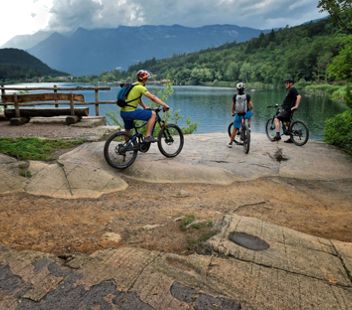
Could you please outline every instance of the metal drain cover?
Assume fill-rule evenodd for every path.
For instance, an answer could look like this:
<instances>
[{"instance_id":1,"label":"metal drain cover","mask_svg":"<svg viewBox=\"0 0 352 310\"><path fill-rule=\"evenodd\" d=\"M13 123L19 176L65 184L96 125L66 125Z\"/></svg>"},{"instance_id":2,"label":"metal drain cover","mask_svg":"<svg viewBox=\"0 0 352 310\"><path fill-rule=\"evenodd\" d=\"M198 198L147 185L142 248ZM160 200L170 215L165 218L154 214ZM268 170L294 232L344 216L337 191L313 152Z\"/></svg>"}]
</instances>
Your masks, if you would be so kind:
<instances>
[{"instance_id":1,"label":"metal drain cover","mask_svg":"<svg viewBox=\"0 0 352 310\"><path fill-rule=\"evenodd\" d=\"M229 234L229 240L235 243L236 244L251 250L258 251L267 250L270 246L267 242L263 240L256 236L252 235L242 232L233 232Z\"/></svg>"}]
</instances>

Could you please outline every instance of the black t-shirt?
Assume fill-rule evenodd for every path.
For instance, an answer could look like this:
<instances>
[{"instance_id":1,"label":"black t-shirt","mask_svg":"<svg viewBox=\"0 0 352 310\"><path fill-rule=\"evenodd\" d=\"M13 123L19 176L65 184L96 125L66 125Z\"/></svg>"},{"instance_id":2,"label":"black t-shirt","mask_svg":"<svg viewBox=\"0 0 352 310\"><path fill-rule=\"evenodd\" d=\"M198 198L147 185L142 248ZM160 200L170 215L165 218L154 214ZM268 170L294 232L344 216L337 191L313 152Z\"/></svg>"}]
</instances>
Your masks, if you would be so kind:
<instances>
[{"instance_id":1,"label":"black t-shirt","mask_svg":"<svg viewBox=\"0 0 352 310\"><path fill-rule=\"evenodd\" d=\"M297 97L299 94L296 88L295 87L291 87L293 88L290 88L283 102L282 107L285 111L291 111L291 108L295 105Z\"/></svg>"}]
</instances>

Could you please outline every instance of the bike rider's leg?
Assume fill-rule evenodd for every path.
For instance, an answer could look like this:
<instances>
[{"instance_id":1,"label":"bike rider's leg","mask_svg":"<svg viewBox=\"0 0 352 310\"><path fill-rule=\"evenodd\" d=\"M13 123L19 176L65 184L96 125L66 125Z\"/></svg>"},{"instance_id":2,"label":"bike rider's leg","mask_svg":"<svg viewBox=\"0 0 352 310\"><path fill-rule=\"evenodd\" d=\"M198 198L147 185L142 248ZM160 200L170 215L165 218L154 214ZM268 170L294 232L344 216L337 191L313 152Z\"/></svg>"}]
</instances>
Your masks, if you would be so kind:
<instances>
[{"instance_id":1,"label":"bike rider's leg","mask_svg":"<svg viewBox=\"0 0 352 310\"><path fill-rule=\"evenodd\" d=\"M251 130L251 125L253 113L252 111L247 111L245 117L246 120L247 118L248 122L248 129Z\"/></svg>"},{"instance_id":2,"label":"bike rider's leg","mask_svg":"<svg viewBox=\"0 0 352 310\"><path fill-rule=\"evenodd\" d=\"M148 142L154 142L157 141L153 138L152 133L153 128L156 121L156 112L154 111L153 110L151 116L147 122L146 128L146 132L145 141Z\"/></svg>"},{"instance_id":3,"label":"bike rider's leg","mask_svg":"<svg viewBox=\"0 0 352 310\"><path fill-rule=\"evenodd\" d=\"M241 125L242 117L237 114L235 114L233 124L234 128L231 134L230 141L227 145L230 149L231 148L234 140Z\"/></svg>"},{"instance_id":4,"label":"bike rider's leg","mask_svg":"<svg viewBox=\"0 0 352 310\"><path fill-rule=\"evenodd\" d=\"M227 145L228 147L232 147L233 142L237 134L238 130L238 128L234 128L231 134L230 141Z\"/></svg>"}]
</instances>

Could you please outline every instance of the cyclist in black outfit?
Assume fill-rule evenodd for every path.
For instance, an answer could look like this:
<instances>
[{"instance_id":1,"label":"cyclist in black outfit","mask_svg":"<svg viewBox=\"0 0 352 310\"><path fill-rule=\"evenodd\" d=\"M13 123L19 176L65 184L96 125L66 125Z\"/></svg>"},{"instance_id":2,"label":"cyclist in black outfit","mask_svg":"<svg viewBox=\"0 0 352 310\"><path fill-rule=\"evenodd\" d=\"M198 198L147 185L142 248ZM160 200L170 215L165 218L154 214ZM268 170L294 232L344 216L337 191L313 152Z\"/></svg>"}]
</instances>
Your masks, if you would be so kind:
<instances>
[{"instance_id":1,"label":"cyclist in black outfit","mask_svg":"<svg viewBox=\"0 0 352 310\"><path fill-rule=\"evenodd\" d=\"M301 100L301 96L298 92L296 88L294 86L294 80L292 79L287 79L283 82L285 82L285 87L287 91L287 94L284 100L282 105L282 109L279 114L275 117L274 121L275 125L276 135L273 139L273 141L279 141L281 138L280 132L280 128L281 122L285 121L289 121L294 111L298 109ZM288 143L292 143L291 138L287 139L289 140L283 141Z\"/></svg>"}]
</instances>

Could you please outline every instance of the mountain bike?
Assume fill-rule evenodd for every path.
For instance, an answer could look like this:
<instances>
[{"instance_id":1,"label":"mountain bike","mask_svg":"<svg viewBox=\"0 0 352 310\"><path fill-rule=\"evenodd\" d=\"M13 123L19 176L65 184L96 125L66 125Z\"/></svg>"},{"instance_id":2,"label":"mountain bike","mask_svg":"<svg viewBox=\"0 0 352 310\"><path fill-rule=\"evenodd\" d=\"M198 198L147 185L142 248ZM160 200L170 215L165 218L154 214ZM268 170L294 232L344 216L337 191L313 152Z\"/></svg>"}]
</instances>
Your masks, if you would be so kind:
<instances>
[{"instance_id":1,"label":"mountain bike","mask_svg":"<svg viewBox=\"0 0 352 310\"><path fill-rule=\"evenodd\" d=\"M283 121L280 135L288 135L294 144L298 146L302 146L308 142L309 136L309 130L307 126L303 121L299 120L293 120L293 113L292 113L289 121ZM268 108L277 108L275 113L268 121L267 119L265 130L266 130L266 134L270 141L274 141L274 138L276 134L274 120L276 116L280 113L280 109L278 104L272 106L268 106Z\"/></svg>"},{"instance_id":2,"label":"mountain bike","mask_svg":"<svg viewBox=\"0 0 352 310\"><path fill-rule=\"evenodd\" d=\"M119 131L112 134L106 141L104 147L104 157L108 164L113 167L119 169L125 169L132 165L136 159L139 151L145 153L149 150L151 143L144 141L144 135L138 130L145 126L147 122L143 122L143 124L138 126L139 125L134 124L134 134L131 135L125 131ZM160 152L166 157L171 158L177 156L182 150L184 143L184 137L181 129L176 124L167 124L166 121L162 120L159 114L162 109L162 107L151 109L156 112L157 119L152 132L153 135L155 129L155 125L158 124L160 128L157 139L157 144Z\"/></svg>"},{"instance_id":3,"label":"mountain bike","mask_svg":"<svg viewBox=\"0 0 352 310\"><path fill-rule=\"evenodd\" d=\"M245 154L249 153L251 137L251 133L249 128L247 124L248 119L247 121L243 116L241 123L241 127L240 127L236 136L234 140L235 144L239 145L243 145L243 149ZM231 134L234 128L233 126L233 122L231 122L228 126L228 134L231 138Z\"/></svg>"}]
</instances>

